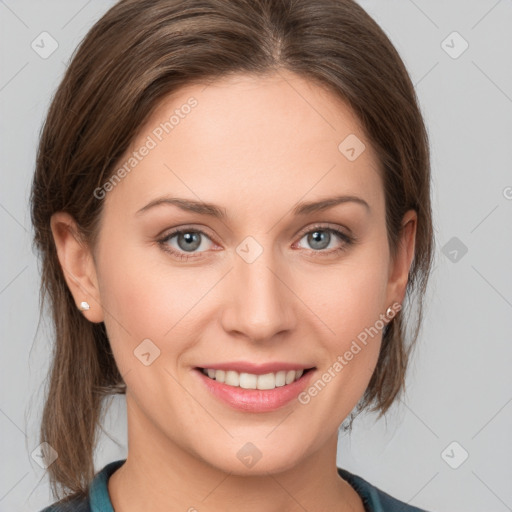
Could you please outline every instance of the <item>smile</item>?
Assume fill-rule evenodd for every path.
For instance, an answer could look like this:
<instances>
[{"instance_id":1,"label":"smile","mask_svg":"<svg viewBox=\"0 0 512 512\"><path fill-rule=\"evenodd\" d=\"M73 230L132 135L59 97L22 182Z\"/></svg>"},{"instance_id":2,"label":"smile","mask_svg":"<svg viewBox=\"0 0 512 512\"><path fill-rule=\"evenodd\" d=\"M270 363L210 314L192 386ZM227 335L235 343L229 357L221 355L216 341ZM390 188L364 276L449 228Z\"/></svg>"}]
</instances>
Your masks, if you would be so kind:
<instances>
[{"instance_id":1,"label":"smile","mask_svg":"<svg viewBox=\"0 0 512 512\"><path fill-rule=\"evenodd\" d=\"M297 370L285 370L258 375L244 372L239 372L232 370L219 370L202 368L201 371L211 379L229 386L245 389L271 390L277 387L282 387L291 384L301 378L304 373L308 371L303 369Z\"/></svg>"}]
</instances>

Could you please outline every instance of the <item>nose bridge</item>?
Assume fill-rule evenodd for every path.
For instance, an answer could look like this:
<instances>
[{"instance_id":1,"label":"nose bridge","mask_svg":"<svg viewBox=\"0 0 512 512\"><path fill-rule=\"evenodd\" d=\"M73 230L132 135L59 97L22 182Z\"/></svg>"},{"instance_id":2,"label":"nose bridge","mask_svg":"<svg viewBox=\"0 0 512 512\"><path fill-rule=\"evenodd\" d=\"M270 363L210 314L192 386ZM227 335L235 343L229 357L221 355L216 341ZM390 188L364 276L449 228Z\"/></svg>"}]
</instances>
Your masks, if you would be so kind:
<instances>
[{"instance_id":1,"label":"nose bridge","mask_svg":"<svg viewBox=\"0 0 512 512\"><path fill-rule=\"evenodd\" d=\"M253 341L269 339L276 334L293 326L292 303L292 293L282 281L286 282L286 276L279 274L284 274L281 262L277 261L272 247L264 246L252 237L247 237L236 249L234 268L230 279L232 299L229 303L229 310L224 312L224 328L229 331L238 331Z\"/></svg>"}]
</instances>

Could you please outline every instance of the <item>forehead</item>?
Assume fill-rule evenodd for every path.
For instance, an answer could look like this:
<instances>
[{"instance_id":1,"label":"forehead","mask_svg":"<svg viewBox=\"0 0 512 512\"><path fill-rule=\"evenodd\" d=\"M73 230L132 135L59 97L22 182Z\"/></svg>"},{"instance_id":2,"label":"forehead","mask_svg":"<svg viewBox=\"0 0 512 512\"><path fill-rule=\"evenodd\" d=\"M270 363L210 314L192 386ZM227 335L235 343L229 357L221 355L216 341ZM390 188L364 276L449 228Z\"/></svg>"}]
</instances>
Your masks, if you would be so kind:
<instances>
[{"instance_id":1,"label":"forehead","mask_svg":"<svg viewBox=\"0 0 512 512\"><path fill-rule=\"evenodd\" d=\"M355 114L345 102L319 85L289 72L281 72L265 76L236 75L220 79L208 84L192 84L182 88L163 100L142 128L126 154L116 168L123 166L130 171L107 197L107 202L121 201L134 211L159 195L166 193L237 207L275 206L277 197L288 208L300 200L311 200L332 192L351 194L365 193L365 199L370 202L382 201L382 186L376 156ZM357 158L347 158L346 147L355 149ZM151 149L141 151L145 146Z\"/></svg>"}]
</instances>

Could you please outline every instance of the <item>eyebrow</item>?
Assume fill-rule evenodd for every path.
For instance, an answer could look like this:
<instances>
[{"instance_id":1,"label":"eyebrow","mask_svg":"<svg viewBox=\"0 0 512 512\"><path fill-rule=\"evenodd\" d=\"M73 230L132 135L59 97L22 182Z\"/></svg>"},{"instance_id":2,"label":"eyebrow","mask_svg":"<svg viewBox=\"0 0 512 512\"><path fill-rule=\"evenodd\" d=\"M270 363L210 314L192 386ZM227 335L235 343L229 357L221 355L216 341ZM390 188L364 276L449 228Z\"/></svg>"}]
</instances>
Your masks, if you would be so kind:
<instances>
[{"instance_id":1,"label":"eyebrow","mask_svg":"<svg viewBox=\"0 0 512 512\"><path fill-rule=\"evenodd\" d=\"M188 199L168 197L162 197L153 200L136 212L137 216L155 207L163 204L174 205L185 211L211 216L217 218L226 220L228 216L225 209L210 203ZM302 202L295 206L292 211L293 215L302 216L332 208L337 205L351 202L363 205L369 212L371 209L369 205L364 199L351 195L343 195L323 199L318 201Z\"/></svg>"}]
</instances>

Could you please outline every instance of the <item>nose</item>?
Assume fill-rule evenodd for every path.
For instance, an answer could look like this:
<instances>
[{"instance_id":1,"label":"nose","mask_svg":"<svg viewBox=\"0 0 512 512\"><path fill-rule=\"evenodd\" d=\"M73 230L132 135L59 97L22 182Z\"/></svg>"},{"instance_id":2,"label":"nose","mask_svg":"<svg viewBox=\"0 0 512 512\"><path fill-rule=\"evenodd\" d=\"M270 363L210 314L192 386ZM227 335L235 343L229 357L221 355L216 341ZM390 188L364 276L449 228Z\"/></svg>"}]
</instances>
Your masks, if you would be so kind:
<instances>
[{"instance_id":1,"label":"nose","mask_svg":"<svg viewBox=\"0 0 512 512\"><path fill-rule=\"evenodd\" d=\"M225 305L222 311L222 326L227 333L254 342L263 343L267 341L275 341L276 336L290 331L295 327L297 316L295 309L298 302L288 284L290 280L290 273L286 271L285 265L274 258L272 250L266 248L254 262L248 262L236 254L234 266L227 281L227 288L226 292L229 299L225 301Z\"/></svg>"}]
</instances>

